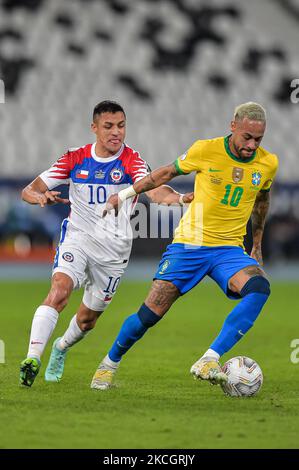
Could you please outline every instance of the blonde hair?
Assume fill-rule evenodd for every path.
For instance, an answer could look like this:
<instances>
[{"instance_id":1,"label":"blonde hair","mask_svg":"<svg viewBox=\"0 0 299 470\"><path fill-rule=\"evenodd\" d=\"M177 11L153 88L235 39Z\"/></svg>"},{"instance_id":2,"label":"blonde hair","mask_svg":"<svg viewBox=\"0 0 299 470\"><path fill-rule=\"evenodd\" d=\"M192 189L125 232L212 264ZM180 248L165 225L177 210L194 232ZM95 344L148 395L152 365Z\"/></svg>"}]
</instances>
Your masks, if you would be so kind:
<instances>
[{"instance_id":1,"label":"blonde hair","mask_svg":"<svg viewBox=\"0 0 299 470\"><path fill-rule=\"evenodd\" d=\"M250 120L257 121L261 121L265 122L266 120L266 112L264 108L259 104L254 102L246 102L248 103L241 104L236 107L234 113L234 120L236 121L240 121L244 119L244 118L248 118Z\"/></svg>"}]
</instances>

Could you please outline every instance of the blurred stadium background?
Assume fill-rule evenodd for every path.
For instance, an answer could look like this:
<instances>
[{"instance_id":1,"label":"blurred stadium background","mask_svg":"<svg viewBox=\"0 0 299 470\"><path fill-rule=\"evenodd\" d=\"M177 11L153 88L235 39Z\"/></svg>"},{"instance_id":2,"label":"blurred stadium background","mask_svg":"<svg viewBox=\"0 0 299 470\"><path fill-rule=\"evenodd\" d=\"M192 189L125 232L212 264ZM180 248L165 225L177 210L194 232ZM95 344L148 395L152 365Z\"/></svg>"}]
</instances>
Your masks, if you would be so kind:
<instances>
[{"instance_id":1,"label":"blurred stadium background","mask_svg":"<svg viewBox=\"0 0 299 470\"><path fill-rule=\"evenodd\" d=\"M103 99L117 100L125 107L128 120L127 143L140 152L153 168L172 161L199 138L207 138L228 133L233 109L239 103L251 100L262 103L268 111L268 127L263 145L280 156L280 170L272 194L271 211L265 232L264 253L271 274L286 278L299 277L299 168L298 161L299 135L297 131L299 119L299 105L291 101L292 80L299 77L299 0L238 0L94 0L0 0L0 76L5 86L5 103L0 104L1 169L0 174L0 277L47 277L49 273L62 218L67 214L67 209L58 205L44 209L23 203L20 199L20 190L68 149L94 141L89 129L93 106ZM128 276L150 278L163 249L171 239L135 239ZM173 185L182 192L192 189L193 177L179 177ZM246 243L250 247L250 234Z\"/></svg>"},{"instance_id":2,"label":"blurred stadium background","mask_svg":"<svg viewBox=\"0 0 299 470\"><path fill-rule=\"evenodd\" d=\"M0 0L0 90L0 131L1 153L0 180L0 288L1 300L0 349L0 448L166 448L298 448L299 405L298 400L298 368L289 356L299 354L291 345L298 329L299 234L299 175L298 154L299 90L292 88L292 81L299 78L299 0ZM273 279L271 299L253 331L236 346L233 353L253 357L262 367L265 378L263 389L256 399L237 402L226 398L219 389L194 382L189 375L190 366L217 333L231 305L216 285L205 283L177 302L158 328L152 330L128 357L119 375L120 387L106 395L89 392L90 380L99 361L107 351L125 317L143 301L160 255L171 238L144 238L134 240L132 257L125 278L98 330L73 350L61 384L48 384L43 379L43 368L32 390L17 387L19 363L25 356L33 311L46 294L50 280L51 266L62 220L69 208L58 205L44 209L21 202L21 189L69 148L92 142L95 136L89 131L93 106L104 99L118 100L126 110L128 121L127 144L138 150L153 168L172 161L199 138L207 138L227 134L234 107L242 102L253 100L265 105L268 113L268 127L263 145L280 156L280 169L272 193L272 202L264 239L265 268ZM80 301L81 292L75 292L54 334L59 336L64 332ZM173 185L182 192L192 190L193 176L174 179ZM45 368L51 347L50 340L43 362ZM162 217L168 217L168 208L162 207ZM250 250L250 226L246 245Z\"/></svg>"}]
</instances>

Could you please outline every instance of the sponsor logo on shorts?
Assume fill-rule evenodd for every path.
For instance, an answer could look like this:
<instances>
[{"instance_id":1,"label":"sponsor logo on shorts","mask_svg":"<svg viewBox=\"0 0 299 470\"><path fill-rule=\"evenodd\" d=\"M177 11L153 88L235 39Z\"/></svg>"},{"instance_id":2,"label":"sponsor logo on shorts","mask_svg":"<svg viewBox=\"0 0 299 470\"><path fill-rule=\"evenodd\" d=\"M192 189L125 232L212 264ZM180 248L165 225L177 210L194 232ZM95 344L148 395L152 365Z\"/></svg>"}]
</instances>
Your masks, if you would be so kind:
<instances>
[{"instance_id":1,"label":"sponsor logo on shorts","mask_svg":"<svg viewBox=\"0 0 299 470\"><path fill-rule=\"evenodd\" d=\"M68 252L66 252L62 254L62 258L66 261L68 262L72 262L74 261L74 257L72 253Z\"/></svg>"},{"instance_id":2,"label":"sponsor logo on shorts","mask_svg":"<svg viewBox=\"0 0 299 470\"><path fill-rule=\"evenodd\" d=\"M168 267L169 267L170 263L169 259L168 261L167 259L163 264L160 271L159 270L159 274L164 274Z\"/></svg>"},{"instance_id":3,"label":"sponsor logo on shorts","mask_svg":"<svg viewBox=\"0 0 299 470\"><path fill-rule=\"evenodd\" d=\"M118 168L114 168L110 173L110 176L113 182L118 183L123 179L124 174L122 170Z\"/></svg>"}]
</instances>

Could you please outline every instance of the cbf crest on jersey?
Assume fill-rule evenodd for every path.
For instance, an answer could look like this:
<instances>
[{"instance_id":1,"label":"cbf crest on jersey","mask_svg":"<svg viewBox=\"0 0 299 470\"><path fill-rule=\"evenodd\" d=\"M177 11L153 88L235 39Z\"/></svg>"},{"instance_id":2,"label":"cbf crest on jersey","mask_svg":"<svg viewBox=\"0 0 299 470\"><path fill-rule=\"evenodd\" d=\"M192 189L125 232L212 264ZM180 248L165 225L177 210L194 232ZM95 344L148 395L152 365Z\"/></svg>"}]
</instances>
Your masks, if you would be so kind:
<instances>
[{"instance_id":1,"label":"cbf crest on jersey","mask_svg":"<svg viewBox=\"0 0 299 470\"><path fill-rule=\"evenodd\" d=\"M239 183L243 178L244 174L244 170L242 168L234 167L233 166L232 176L233 180L235 183Z\"/></svg>"},{"instance_id":2,"label":"cbf crest on jersey","mask_svg":"<svg viewBox=\"0 0 299 470\"><path fill-rule=\"evenodd\" d=\"M256 171L252 173L252 183L254 186L258 186L261 182L261 180L262 176L260 172Z\"/></svg>"},{"instance_id":3,"label":"cbf crest on jersey","mask_svg":"<svg viewBox=\"0 0 299 470\"><path fill-rule=\"evenodd\" d=\"M112 180L114 183L118 183L121 182L124 176L124 175L123 171L119 168L115 168L110 172L110 176Z\"/></svg>"}]
</instances>

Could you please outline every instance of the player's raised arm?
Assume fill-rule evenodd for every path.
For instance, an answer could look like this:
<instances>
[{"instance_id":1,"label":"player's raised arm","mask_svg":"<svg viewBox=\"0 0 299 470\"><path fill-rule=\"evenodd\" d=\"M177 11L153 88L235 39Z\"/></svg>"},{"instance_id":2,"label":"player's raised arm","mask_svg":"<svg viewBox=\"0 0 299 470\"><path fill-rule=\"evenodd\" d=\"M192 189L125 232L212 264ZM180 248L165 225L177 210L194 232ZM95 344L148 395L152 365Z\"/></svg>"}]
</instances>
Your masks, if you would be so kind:
<instances>
[{"instance_id":1,"label":"player's raised arm","mask_svg":"<svg viewBox=\"0 0 299 470\"><path fill-rule=\"evenodd\" d=\"M50 191L47 186L41 178L37 176L37 178L27 185L22 191L22 199L30 204L38 204L42 207L53 204L58 203L68 204L70 200L61 198L59 196L61 193L58 191Z\"/></svg>"},{"instance_id":2,"label":"player's raised arm","mask_svg":"<svg viewBox=\"0 0 299 470\"><path fill-rule=\"evenodd\" d=\"M103 218L109 212L113 210L117 213L120 206L126 199L133 197L137 195L154 189L166 183L172 179L180 174L177 169L174 163L158 168L132 185L116 194L112 195L108 200L106 207L103 213ZM177 198L179 203L179 195Z\"/></svg>"},{"instance_id":3,"label":"player's raised arm","mask_svg":"<svg viewBox=\"0 0 299 470\"><path fill-rule=\"evenodd\" d=\"M164 166L159 168L153 171L148 175L141 179L133 185L134 190L136 195L153 189L158 187L168 182L176 176L180 175L179 174L174 163Z\"/></svg>"},{"instance_id":4,"label":"player's raised arm","mask_svg":"<svg viewBox=\"0 0 299 470\"><path fill-rule=\"evenodd\" d=\"M251 256L258 261L261 265L263 264L262 251L262 240L264 229L266 217L269 208L270 202L270 195L269 191L260 191L257 195L255 203L252 212L251 217L252 225L253 247L252 246Z\"/></svg>"}]
</instances>

